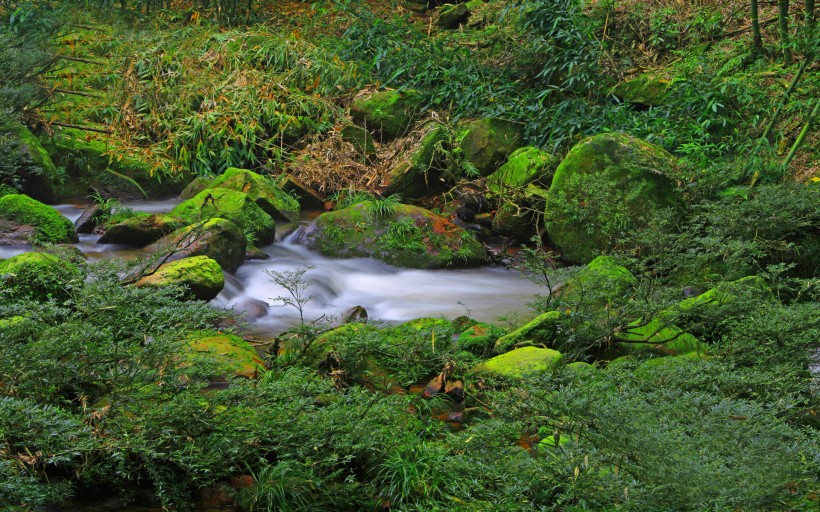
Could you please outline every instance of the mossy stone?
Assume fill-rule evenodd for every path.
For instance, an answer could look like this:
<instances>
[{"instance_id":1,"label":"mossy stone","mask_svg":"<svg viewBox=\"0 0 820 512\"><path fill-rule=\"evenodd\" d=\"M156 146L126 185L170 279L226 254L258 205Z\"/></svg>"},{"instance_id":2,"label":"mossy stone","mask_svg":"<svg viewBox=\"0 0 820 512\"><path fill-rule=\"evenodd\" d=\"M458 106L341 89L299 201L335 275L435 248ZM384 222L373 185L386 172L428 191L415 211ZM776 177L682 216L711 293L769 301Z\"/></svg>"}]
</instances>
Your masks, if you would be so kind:
<instances>
[{"instance_id":1,"label":"mossy stone","mask_svg":"<svg viewBox=\"0 0 820 512\"><path fill-rule=\"evenodd\" d=\"M216 261L206 256L194 256L187 258L163 264L152 274L144 276L134 284L139 287L158 287L174 285L185 286L189 291L188 296L198 300L210 300L217 296L224 286L224 276L221 268Z\"/></svg>"},{"instance_id":2,"label":"mossy stone","mask_svg":"<svg viewBox=\"0 0 820 512\"><path fill-rule=\"evenodd\" d=\"M19 143L19 149L23 158L22 168L18 170L23 182L20 191L40 201L51 203L55 202L59 196L58 192L63 178L48 153L42 146L38 138L22 123L15 122L10 125Z\"/></svg>"},{"instance_id":3,"label":"mossy stone","mask_svg":"<svg viewBox=\"0 0 820 512\"><path fill-rule=\"evenodd\" d=\"M467 5L464 3L455 5L453 4L444 4L439 8L438 25L443 28L456 28L461 24L467 21L469 14Z\"/></svg>"},{"instance_id":4,"label":"mossy stone","mask_svg":"<svg viewBox=\"0 0 820 512\"><path fill-rule=\"evenodd\" d=\"M61 300L68 297L68 289L70 285L81 283L84 276L77 266L53 255L41 252L26 252L0 262L0 290L4 291L0 295L5 299L29 298L36 300L45 300L52 299Z\"/></svg>"},{"instance_id":5,"label":"mossy stone","mask_svg":"<svg viewBox=\"0 0 820 512\"><path fill-rule=\"evenodd\" d=\"M294 221L299 219L300 207L298 201L282 189L274 180L245 169L229 168L221 175L216 177L210 184L210 188L223 188L247 194L262 210L275 219Z\"/></svg>"},{"instance_id":6,"label":"mossy stone","mask_svg":"<svg viewBox=\"0 0 820 512\"><path fill-rule=\"evenodd\" d=\"M309 248L331 257L373 257L397 266L413 268L434 268L468 266L483 263L486 255L485 249L472 234L460 228L445 218L427 210L409 205L397 205L389 215L379 216L377 203L365 201L344 209L322 214L302 233L300 240Z\"/></svg>"},{"instance_id":7,"label":"mossy stone","mask_svg":"<svg viewBox=\"0 0 820 512\"><path fill-rule=\"evenodd\" d=\"M563 356L560 352L551 349L534 347L523 347L505 353L488 360L477 367L476 370L484 370L496 375L507 378L520 378L529 374L550 371L561 362Z\"/></svg>"},{"instance_id":8,"label":"mossy stone","mask_svg":"<svg viewBox=\"0 0 820 512\"><path fill-rule=\"evenodd\" d=\"M390 170L386 178L381 184L384 194L398 193L405 199L420 197L439 182L445 151L444 145L448 139L447 129L439 123L430 123L424 127L418 143L403 154L398 162Z\"/></svg>"},{"instance_id":9,"label":"mossy stone","mask_svg":"<svg viewBox=\"0 0 820 512\"><path fill-rule=\"evenodd\" d=\"M264 361L259 357L254 348L241 338L235 335L215 332L210 333L205 332L191 338L188 343L190 350L184 356L184 362L195 366L201 365L212 368L217 377L228 377L233 376L237 377L252 378L264 372L265 368Z\"/></svg>"},{"instance_id":10,"label":"mossy stone","mask_svg":"<svg viewBox=\"0 0 820 512\"><path fill-rule=\"evenodd\" d=\"M520 147L522 136L522 129L519 124L495 118L487 118L467 124L465 128L466 133L461 141L461 148L464 159L473 165L482 176L487 176L496 170L514 150Z\"/></svg>"},{"instance_id":11,"label":"mossy stone","mask_svg":"<svg viewBox=\"0 0 820 512\"><path fill-rule=\"evenodd\" d=\"M161 214L149 215L144 213L104 226L105 231L96 243L103 244L118 244L142 247L159 239L184 225L183 221L174 216Z\"/></svg>"},{"instance_id":12,"label":"mossy stone","mask_svg":"<svg viewBox=\"0 0 820 512\"><path fill-rule=\"evenodd\" d=\"M562 298L570 303L579 301L583 298L586 302L595 301L597 306L603 307L608 303L624 298L628 293L631 287L637 283L635 276L625 267L619 264L616 259L610 256L598 256L563 285L559 291Z\"/></svg>"},{"instance_id":13,"label":"mossy stone","mask_svg":"<svg viewBox=\"0 0 820 512\"><path fill-rule=\"evenodd\" d=\"M613 334L614 339L619 341L616 345L622 352L630 353L637 352L648 352L663 355L678 355L692 353L708 353L708 346L701 342L694 336L681 330L676 326L665 321L660 317L655 317L647 321L635 321L628 324L623 328Z\"/></svg>"},{"instance_id":14,"label":"mossy stone","mask_svg":"<svg viewBox=\"0 0 820 512\"><path fill-rule=\"evenodd\" d=\"M499 327L485 323L477 323L464 331L458 336L457 345L458 349L467 351L479 357L485 357L493 353L496 340L505 335L506 331Z\"/></svg>"},{"instance_id":15,"label":"mossy stone","mask_svg":"<svg viewBox=\"0 0 820 512\"><path fill-rule=\"evenodd\" d=\"M533 147L525 147L515 150L504 164L486 178L487 188L492 194L509 194L511 190L521 189L533 181L538 180L547 188L551 182L551 177L559 163L559 159L540 149Z\"/></svg>"},{"instance_id":16,"label":"mossy stone","mask_svg":"<svg viewBox=\"0 0 820 512\"><path fill-rule=\"evenodd\" d=\"M340 135L343 140L353 145L355 150L361 154L367 156L375 154L376 150L375 144L369 131L362 127L354 125L346 125L341 130Z\"/></svg>"},{"instance_id":17,"label":"mossy stone","mask_svg":"<svg viewBox=\"0 0 820 512\"><path fill-rule=\"evenodd\" d=\"M675 160L663 149L623 133L607 133L588 138L574 147L561 163L556 171L547 198L545 213L545 223L548 234L565 259L574 263L587 263L597 255L611 250L626 234L649 225L665 208L677 208L682 201L672 176L676 168Z\"/></svg>"},{"instance_id":18,"label":"mossy stone","mask_svg":"<svg viewBox=\"0 0 820 512\"><path fill-rule=\"evenodd\" d=\"M191 181L182 191L179 195L178 198L182 201L189 199L195 196L200 192L210 187L213 180L213 178L198 176Z\"/></svg>"},{"instance_id":19,"label":"mossy stone","mask_svg":"<svg viewBox=\"0 0 820 512\"><path fill-rule=\"evenodd\" d=\"M214 218L207 221L184 227L169 234L147 247L146 252L173 252L167 261L173 261L193 256L202 255L207 256L217 261L224 271L233 272L244 262L247 246L247 240L242 230L230 221L219 218Z\"/></svg>"},{"instance_id":20,"label":"mossy stone","mask_svg":"<svg viewBox=\"0 0 820 512\"><path fill-rule=\"evenodd\" d=\"M527 242L531 238L537 234L536 217L528 206L520 206L511 202L506 202L499 206L495 214L492 219L492 228L493 232L499 235L511 238L521 243Z\"/></svg>"},{"instance_id":21,"label":"mossy stone","mask_svg":"<svg viewBox=\"0 0 820 512\"><path fill-rule=\"evenodd\" d=\"M379 132L384 139L393 139L405 135L410 129L420 114L422 105L422 96L418 91L407 89L401 90L383 91L361 97L353 102L350 108L351 116L356 123L368 129Z\"/></svg>"},{"instance_id":22,"label":"mossy stone","mask_svg":"<svg viewBox=\"0 0 820 512\"><path fill-rule=\"evenodd\" d=\"M179 204L171 211L170 215L179 217L190 223L194 223L214 218L223 218L232 222L242 229L246 235L253 238L248 241L265 246L274 240L275 232L275 221L270 215L260 208L252 198L243 192L220 188L210 188L202 191L192 198Z\"/></svg>"},{"instance_id":23,"label":"mossy stone","mask_svg":"<svg viewBox=\"0 0 820 512\"><path fill-rule=\"evenodd\" d=\"M521 327L512 331L504 336L497 339L495 343L495 349L496 353L503 353L513 349L515 345L522 343L530 342L548 345L552 345L556 339L558 330L559 323L562 318L562 314L557 311L549 311L538 316Z\"/></svg>"},{"instance_id":24,"label":"mossy stone","mask_svg":"<svg viewBox=\"0 0 820 512\"><path fill-rule=\"evenodd\" d=\"M623 82L617 85L610 90L609 94L618 98L627 103L648 107L653 106L659 106L664 104L669 93L671 85L669 80L660 79L647 75L642 75L635 78Z\"/></svg>"},{"instance_id":25,"label":"mossy stone","mask_svg":"<svg viewBox=\"0 0 820 512\"><path fill-rule=\"evenodd\" d=\"M27 225L35 228L35 236L39 242L48 243L61 243L65 242L72 243L78 241L78 236L72 223L53 208L23 194L13 194L0 197L0 218L21 226Z\"/></svg>"}]
</instances>

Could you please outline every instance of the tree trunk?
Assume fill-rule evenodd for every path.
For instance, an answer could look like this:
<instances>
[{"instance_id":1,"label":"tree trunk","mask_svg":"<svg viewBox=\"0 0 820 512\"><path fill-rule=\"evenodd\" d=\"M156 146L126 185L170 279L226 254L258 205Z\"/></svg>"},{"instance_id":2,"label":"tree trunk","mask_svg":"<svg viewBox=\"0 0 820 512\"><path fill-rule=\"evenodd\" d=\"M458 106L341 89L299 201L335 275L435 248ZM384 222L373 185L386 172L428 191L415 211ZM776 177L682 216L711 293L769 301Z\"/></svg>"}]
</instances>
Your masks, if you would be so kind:
<instances>
[{"instance_id":1,"label":"tree trunk","mask_svg":"<svg viewBox=\"0 0 820 512\"><path fill-rule=\"evenodd\" d=\"M778 0L778 13L781 44L783 51L784 66L790 66L793 61L789 35L789 0Z\"/></svg>"},{"instance_id":2,"label":"tree trunk","mask_svg":"<svg viewBox=\"0 0 820 512\"><path fill-rule=\"evenodd\" d=\"M762 52L762 39L760 29L758 0L751 0L751 18L753 37L753 50L756 55L760 55Z\"/></svg>"}]
</instances>

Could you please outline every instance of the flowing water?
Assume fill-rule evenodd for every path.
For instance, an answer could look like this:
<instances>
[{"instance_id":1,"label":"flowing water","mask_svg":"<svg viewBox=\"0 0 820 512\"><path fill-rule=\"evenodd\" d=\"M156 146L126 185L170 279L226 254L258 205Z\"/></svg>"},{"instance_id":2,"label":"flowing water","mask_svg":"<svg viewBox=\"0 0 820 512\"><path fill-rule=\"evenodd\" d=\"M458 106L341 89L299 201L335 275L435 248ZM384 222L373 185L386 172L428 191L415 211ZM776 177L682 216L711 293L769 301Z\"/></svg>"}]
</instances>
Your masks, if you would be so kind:
<instances>
[{"instance_id":1,"label":"flowing water","mask_svg":"<svg viewBox=\"0 0 820 512\"><path fill-rule=\"evenodd\" d=\"M275 297L288 296L288 291L274 283L268 272L284 272L310 266L303 279L312 283L305 291L305 297L311 297L304 310L305 320L311 321L324 315L338 317L353 306L362 306L368 311L369 319L396 322L427 316L452 318L467 314L478 320L492 322L505 315L520 314L523 319L530 316L526 303L544 290L520 276L518 272L500 267L488 267L454 270L426 270L400 269L372 259L329 259L294 243L295 231L309 221L305 220L296 224L277 223L277 242L264 248L268 259L247 261L233 274L225 273L225 289L212 301L215 305L245 312L254 332L260 335L275 335L299 321L299 313L295 308L283 306ZM80 242L76 245L93 261L106 258L130 259L143 254L142 250L124 246L96 244L97 235L80 235ZM168 212L178 201L162 201L126 203L129 208L152 213ZM55 209L74 222L82 212L82 207L75 205L57 205ZM28 249L23 247L0 247L0 258L7 258Z\"/></svg>"}]
</instances>

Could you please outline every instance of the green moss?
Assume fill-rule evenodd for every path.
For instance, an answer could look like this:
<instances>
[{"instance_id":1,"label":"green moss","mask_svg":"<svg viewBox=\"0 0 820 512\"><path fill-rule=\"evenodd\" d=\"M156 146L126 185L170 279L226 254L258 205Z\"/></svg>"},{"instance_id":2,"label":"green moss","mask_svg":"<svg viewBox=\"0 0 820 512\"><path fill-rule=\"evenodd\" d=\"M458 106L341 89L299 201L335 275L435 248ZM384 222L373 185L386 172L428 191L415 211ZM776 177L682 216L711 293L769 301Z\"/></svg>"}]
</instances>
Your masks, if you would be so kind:
<instances>
[{"instance_id":1,"label":"green moss","mask_svg":"<svg viewBox=\"0 0 820 512\"><path fill-rule=\"evenodd\" d=\"M416 198L427 192L431 184L437 184L443 167L444 145L449 136L445 127L438 123L431 123L424 127L422 136L417 145L406 152L399 161L390 169L387 179L382 183L385 193L397 193L406 198Z\"/></svg>"},{"instance_id":2,"label":"green moss","mask_svg":"<svg viewBox=\"0 0 820 512\"><path fill-rule=\"evenodd\" d=\"M179 204L171 211L170 215L179 217L190 223L194 223L213 218L223 218L232 222L241 228L251 242L262 245L273 242L275 232L275 222L273 218L259 207L255 201L245 193L221 188L210 188L202 191L192 198Z\"/></svg>"},{"instance_id":3,"label":"green moss","mask_svg":"<svg viewBox=\"0 0 820 512\"><path fill-rule=\"evenodd\" d=\"M207 256L217 261L223 270L230 272L234 271L244 262L247 246L247 240L241 229L231 222L220 218L214 218L207 221L184 227L167 235L145 249L150 252L160 252L175 251L171 259L179 259L192 256L201 255Z\"/></svg>"},{"instance_id":4,"label":"green moss","mask_svg":"<svg viewBox=\"0 0 820 512\"><path fill-rule=\"evenodd\" d=\"M665 355L676 355L694 352L699 353L704 353L708 352L708 346L700 342L695 336L684 332L676 326L668 323L656 316L647 322L639 321L633 322L614 334L614 339L621 341L617 345L619 349L628 353L635 352L650 352Z\"/></svg>"},{"instance_id":5,"label":"green moss","mask_svg":"<svg viewBox=\"0 0 820 512\"><path fill-rule=\"evenodd\" d=\"M755 298L763 302L774 303L775 299L771 289L763 278L758 276L749 276L730 282L721 284L699 295L680 302L675 309L681 312L689 312L714 310L725 307L729 307L741 297Z\"/></svg>"},{"instance_id":6,"label":"green moss","mask_svg":"<svg viewBox=\"0 0 820 512\"><path fill-rule=\"evenodd\" d=\"M477 323L464 331L458 336L457 343L457 347L461 350L467 351L479 357L485 357L493 353L495 342L505 334L505 330L499 327L484 323Z\"/></svg>"},{"instance_id":7,"label":"green moss","mask_svg":"<svg viewBox=\"0 0 820 512\"><path fill-rule=\"evenodd\" d=\"M77 242L78 237L72 223L53 208L22 194L5 195L0 198L0 219L4 219L20 225L29 225L35 228L37 242L48 243Z\"/></svg>"},{"instance_id":8,"label":"green moss","mask_svg":"<svg viewBox=\"0 0 820 512\"><path fill-rule=\"evenodd\" d=\"M538 180L548 187L551 182L551 175L559 163L559 159L540 149L533 147L525 147L518 149L511 154L506 162L494 172L487 177L486 181L488 190L495 194L508 194L513 189L518 189L522 188L532 181Z\"/></svg>"},{"instance_id":9,"label":"green moss","mask_svg":"<svg viewBox=\"0 0 820 512\"><path fill-rule=\"evenodd\" d=\"M299 220L300 208L298 201L287 193L271 179L248 170L236 168L229 168L224 173L213 180L208 188L223 188L247 194L262 210L272 217L290 221Z\"/></svg>"},{"instance_id":10,"label":"green moss","mask_svg":"<svg viewBox=\"0 0 820 512\"><path fill-rule=\"evenodd\" d=\"M193 256L161 265L155 272L142 278L135 285L139 287L157 287L175 285L180 285L188 288L190 297L200 300L211 300L221 291L224 285L224 276L220 266L216 261L206 256Z\"/></svg>"},{"instance_id":11,"label":"green moss","mask_svg":"<svg viewBox=\"0 0 820 512\"><path fill-rule=\"evenodd\" d=\"M652 106L658 106L663 105L669 92L671 83L668 80L658 79L651 76L643 75L621 83L612 88L609 94L615 96L628 103Z\"/></svg>"},{"instance_id":12,"label":"green moss","mask_svg":"<svg viewBox=\"0 0 820 512\"><path fill-rule=\"evenodd\" d=\"M214 179L202 176L198 176L191 181L182 191L179 196L179 199L184 201L193 197L202 191L208 188L211 188L211 184Z\"/></svg>"},{"instance_id":13,"label":"green moss","mask_svg":"<svg viewBox=\"0 0 820 512\"><path fill-rule=\"evenodd\" d=\"M464 159L473 165L484 176L488 175L497 169L512 152L519 147L522 136L521 128L518 124L494 118L487 118L469 124L466 128L466 132L461 142L461 148Z\"/></svg>"},{"instance_id":14,"label":"green moss","mask_svg":"<svg viewBox=\"0 0 820 512\"><path fill-rule=\"evenodd\" d=\"M422 97L419 92L410 89L399 91L383 91L355 100L351 106L351 116L355 122L369 129L379 131L384 138L392 139L406 134L421 111Z\"/></svg>"},{"instance_id":15,"label":"green moss","mask_svg":"<svg viewBox=\"0 0 820 512\"><path fill-rule=\"evenodd\" d=\"M29 252L17 255L7 260L0 261L0 283L2 283L0 297L8 299L30 298L36 300L45 300L52 299L61 300L68 297L69 288L82 282L84 276L77 266L52 255L39 252Z\"/></svg>"},{"instance_id":16,"label":"green moss","mask_svg":"<svg viewBox=\"0 0 820 512\"><path fill-rule=\"evenodd\" d=\"M22 192L46 203L55 201L59 195L58 190L64 178L55 165L48 153L42 146L38 138L26 127L21 123L13 123L12 126L15 130L15 134L20 142L22 150L30 160L30 164L33 168L25 172L24 181Z\"/></svg>"},{"instance_id":17,"label":"green moss","mask_svg":"<svg viewBox=\"0 0 820 512\"><path fill-rule=\"evenodd\" d=\"M566 301L571 303L583 301L588 305L596 305L602 307L609 303L622 299L627 296L631 288L637 283L637 279L626 267L619 265L613 257L607 256L598 256L582 269L560 289L560 295Z\"/></svg>"},{"instance_id":18,"label":"green moss","mask_svg":"<svg viewBox=\"0 0 820 512\"><path fill-rule=\"evenodd\" d=\"M265 371L264 363L253 348L245 341L236 335L213 332L205 332L192 337L189 342L190 352L185 353L184 360L186 365L204 366L214 372L215 376L222 377L235 376L249 378L255 377Z\"/></svg>"},{"instance_id":19,"label":"green moss","mask_svg":"<svg viewBox=\"0 0 820 512\"><path fill-rule=\"evenodd\" d=\"M552 370L562 359L562 354L556 350L534 347L522 347L495 357L478 366L476 370L485 370L496 375L508 378L519 378L531 373L538 373Z\"/></svg>"},{"instance_id":20,"label":"green moss","mask_svg":"<svg viewBox=\"0 0 820 512\"><path fill-rule=\"evenodd\" d=\"M565 259L575 263L584 263L592 260L596 254L609 251L628 233L648 225L664 208L676 208L680 202L680 196L669 173L674 172L675 163L672 157L662 149L625 134L609 133L589 138L575 146L558 167L548 194L545 211L545 221L548 234Z\"/></svg>"},{"instance_id":21,"label":"green moss","mask_svg":"<svg viewBox=\"0 0 820 512\"><path fill-rule=\"evenodd\" d=\"M184 224L179 218L169 215L151 215L140 212L138 214L119 221L115 216L105 226L105 232L97 242L101 244L122 244L140 247L156 241Z\"/></svg>"},{"instance_id":22,"label":"green moss","mask_svg":"<svg viewBox=\"0 0 820 512\"><path fill-rule=\"evenodd\" d=\"M556 339L558 326L562 316L560 312L556 311L550 311L540 315L521 327L498 339L495 344L495 352L502 353L512 349L517 344L529 342L552 345Z\"/></svg>"},{"instance_id":23,"label":"green moss","mask_svg":"<svg viewBox=\"0 0 820 512\"><path fill-rule=\"evenodd\" d=\"M394 265L413 268L436 268L476 264L484 261L485 253L483 246L469 233L459 228L443 217L418 207L407 205L398 205L395 209L393 218L373 219L370 213L374 207L371 201L365 201L344 209L323 214L317 218L302 238L308 247L319 251L326 256L337 257L374 257Z\"/></svg>"},{"instance_id":24,"label":"green moss","mask_svg":"<svg viewBox=\"0 0 820 512\"><path fill-rule=\"evenodd\" d=\"M443 318L427 317L411 320L400 325L419 331L433 331L437 330L441 332L452 330L452 323L448 320Z\"/></svg>"}]
</instances>

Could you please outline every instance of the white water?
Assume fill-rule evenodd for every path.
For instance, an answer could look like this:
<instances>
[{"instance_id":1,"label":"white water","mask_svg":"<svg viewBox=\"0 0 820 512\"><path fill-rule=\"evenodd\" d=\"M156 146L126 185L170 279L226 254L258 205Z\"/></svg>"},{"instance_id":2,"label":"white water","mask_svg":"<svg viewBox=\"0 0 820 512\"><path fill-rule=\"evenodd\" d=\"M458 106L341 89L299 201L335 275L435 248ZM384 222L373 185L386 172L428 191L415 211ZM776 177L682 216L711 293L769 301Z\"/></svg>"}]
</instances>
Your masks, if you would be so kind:
<instances>
[{"instance_id":1,"label":"white water","mask_svg":"<svg viewBox=\"0 0 820 512\"><path fill-rule=\"evenodd\" d=\"M285 272L308 265L314 267L303 276L312 283L304 294L313 298L305 305L305 320L313 320L324 315L337 317L354 306L363 306L367 311L370 319L394 322L428 316L453 318L467 314L478 320L492 322L504 315L518 313L523 318L531 316L526 304L544 290L523 278L515 271L497 267L486 267L458 270L426 270L400 269L372 259L328 259L288 240L295 238L281 236L297 226L278 223L277 242L263 249L269 259L247 261L233 275L225 273L225 289L212 302L218 306L243 310L249 302L264 301L269 307L262 307L263 316L251 319L255 331L266 334L276 334L298 322L298 311L291 307L280 307L281 302L271 299L289 293L277 285L265 271ZM96 244L97 235L81 235L78 246L92 261L107 258L129 259L141 254L141 250L120 246ZM175 201L127 203L132 209L156 213L166 212L176 205ZM54 207L73 222L81 215L82 209L75 205L59 205ZM22 247L0 247L0 259L28 250Z\"/></svg>"}]
</instances>

